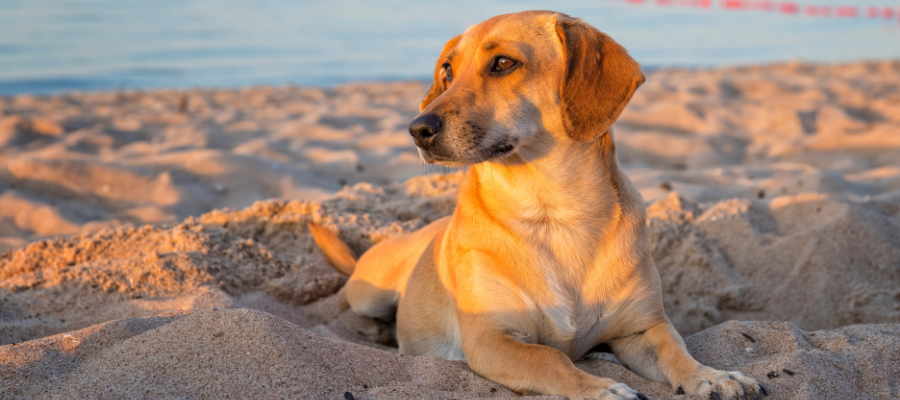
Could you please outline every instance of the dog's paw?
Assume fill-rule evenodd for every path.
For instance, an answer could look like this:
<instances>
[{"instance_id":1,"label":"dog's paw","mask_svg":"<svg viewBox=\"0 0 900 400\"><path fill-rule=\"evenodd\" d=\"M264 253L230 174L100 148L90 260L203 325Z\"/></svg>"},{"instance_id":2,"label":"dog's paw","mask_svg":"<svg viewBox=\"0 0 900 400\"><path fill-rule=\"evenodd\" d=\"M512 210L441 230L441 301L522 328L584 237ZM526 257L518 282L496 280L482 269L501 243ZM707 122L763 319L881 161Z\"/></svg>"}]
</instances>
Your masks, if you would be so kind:
<instances>
[{"instance_id":1,"label":"dog's paw","mask_svg":"<svg viewBox=\"0 0 900 400\"><path fill-rule=\"evenodd\" d=\"M570 400L649 400L646 396L632 389L624 384L607 379L598 379L598 381L591 384L581 390L578 395L570 396Z\"/></svg>"},{"instance_id":2,"label":"dog's paw","mask_svg":"<svg viewBox=\"0 0 900 400\"><path fill-rule=\"evenodd\" d=\"M699 395L712 400L756 400L768 395L764 387L759 384L755 379L745 376L739 372L730 372L720 371L710 368L705 368L698 373L679 383L675 384L676 393L681 394Z\"/></svg>"}]
</instances>

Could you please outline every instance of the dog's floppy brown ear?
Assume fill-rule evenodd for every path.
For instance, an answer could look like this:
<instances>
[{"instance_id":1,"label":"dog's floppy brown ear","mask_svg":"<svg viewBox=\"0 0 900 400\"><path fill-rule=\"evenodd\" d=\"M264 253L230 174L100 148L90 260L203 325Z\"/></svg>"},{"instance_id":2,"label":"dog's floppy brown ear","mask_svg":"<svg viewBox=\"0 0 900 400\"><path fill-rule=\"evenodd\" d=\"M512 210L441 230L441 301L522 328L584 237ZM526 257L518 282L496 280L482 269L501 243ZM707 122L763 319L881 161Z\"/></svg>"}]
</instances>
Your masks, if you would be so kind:
<instances>
[{"instance_id":1,"label":"dog's floppy brown ear","mask_svg":"<svg viewBox=\"0 0 900 400\"><path fill-rule=\"evenodd\" d=\"M431 102L445 91L445 85L443 79L443 63L448 52L455 48L463 35L460 35L455 37L446 43L438 60L435 68L432 86L427 93L420 105L420 112L424 110Z\"/></svg>"},{"instance_id":2,"label":"dog's floppy brown ear","mask_svg":"<svg viewBox=\"0 0 900 400\"><path fill-rule=\"evenodd\" d=\"M606 35L580 20L561 14L557 22L557 33L564 46L566 70L562 79L561 90L562 117L567 133L574 141L587 142L594 140L606 132L621 113L636 90L645 80L639 64L630 57L625 49Z\"/></svg>"}]
</instances>

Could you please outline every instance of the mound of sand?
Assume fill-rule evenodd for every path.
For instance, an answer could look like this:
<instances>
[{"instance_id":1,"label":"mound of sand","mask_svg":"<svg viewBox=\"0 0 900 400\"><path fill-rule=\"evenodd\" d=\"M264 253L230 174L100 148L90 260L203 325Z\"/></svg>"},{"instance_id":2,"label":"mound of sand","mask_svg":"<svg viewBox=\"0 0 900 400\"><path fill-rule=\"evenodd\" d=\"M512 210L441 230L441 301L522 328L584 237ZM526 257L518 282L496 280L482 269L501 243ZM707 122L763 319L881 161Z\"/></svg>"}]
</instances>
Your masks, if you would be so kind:
<instances>
[{"instance_id":1,"label":"mound of sand","mask_svg":"<svg viewBox=\"0 0 900 400\"><path fill-rule=\"evenodd\" d=\"M0 295L3 299L0 315L0 344L13 343L76 329L119 318L186 310L209 306L231 306L245 294L263 295L289 305L303 305L333 294L347 279L327 265L308 233L307 220L344 227L343 237L360 253L377 242L398 234L418 229L435 219L452 212L461 172L452 175L413 179L404 184L397 183L384 187L361 184L343 191L334 199L322 202L284 201L260 202L247 209L238 211L218 210L171 227L116 228L94 234L36 242L20 250L0 255Z\"/></svg>"},{"instance_id":2,"label":"mound of sand","mask_svg":"<svg viewBox=\"0 0 900 400\"><path fill-rule=\"evenodd\" d=\"M812 193L780 197L768 201L735 199L695 206L673 194L650 206L650 226L654 244L653 252L663 283L667 312L681 333L692 333L729 320L789 321L805 329L829 329L852 324L869 323L900 323L900 194L878 200L854 201L835 196Z\"/></svg>"},{"instance_id":3,"label":"mound of sand","mask_svg":"<svg viewBox=\"0 0 900 400\"><path fill-rule=\"evenodd\" d=\"M349 398L365 399L396 398L462 399L471 398L518 398L516 394L471 372L464 363L432 357L409 357L319 336L270 314L254 310L213 308L184 315L123 319L14 346L0 347L0 381L7 383L0 391L4 398L321 398L326 399ZM805 332L787 323L730 322L687 338L688 347L700 362L722 369L737 370L761 380L773 398L841 399L846 398L893 398L900 388L895 369L900 361L900 328L896 325L854 326L832 331ZM618 364L597 358L581 360L575 365L590 373L616 379L654 398L679 398L667 384L644 380Z\"/></svg>"},{"instance_id":4,"label":"mound of sand","mask_svg":"<svg viewBox=\"0 0 900 400\"><path fill-rule=\"evenodd\" d=\"M6 394L23 396L108 397L208 396L336 398L348 391L358 398L449 398L513 396L509 391L473 375L461 362L397 356L390 324L338 311L336 292L345 279L328 267L308 234L306 222L312 220L333 228L358 252L382 240L418 228L452 211L461 174L425 176L385 186L358 184L325 201L265 201L243 210L218 210L171 227L121 228L83 236L38 242L0 257L0 293L4 294L0 338ZM667 310L683 335L701 331L687 339L694 354L705 363L754 375L780 397L839 398L862 391L882 399L900 389L895 366L900 354L900 196L858 202L833 195L803 194L764 200L730 200L696 205L673 193L648 207L654 252L662 276ZM590 359L578 363L586 370L626 382L645 393L662 398L673 397L668 386L644 380L608 360ZM860 325L829 331L805 332L861 323L895 325ZM791 321L741 323L728 320ZM780 372L780 378L767 378L770 371Z\"/></svg>"}]
</instances>

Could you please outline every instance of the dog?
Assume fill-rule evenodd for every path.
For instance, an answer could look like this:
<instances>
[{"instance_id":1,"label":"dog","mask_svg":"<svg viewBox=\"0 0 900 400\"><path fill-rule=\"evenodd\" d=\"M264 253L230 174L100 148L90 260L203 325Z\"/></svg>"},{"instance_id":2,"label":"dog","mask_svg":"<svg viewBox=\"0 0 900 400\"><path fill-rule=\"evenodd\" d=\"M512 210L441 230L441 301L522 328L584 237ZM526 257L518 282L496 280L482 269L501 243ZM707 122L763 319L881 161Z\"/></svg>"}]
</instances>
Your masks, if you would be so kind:
<instances>
[{"instance_id":1,"label":"dog","mask_svg":"<svg viewBox=\"0 0 900 400\"><path fill-rule=\"evenodd\" d=\"M342 304L360 315L389 320L396 318L396 335L401 355L435 355L452 360L464 360L475 373L522 394L564 395L570 399L647 399L627 386L580 370L573 363L598 345L606 344L625 367L648 379L670 383L675 392L719 399L756 399L768 394L757 381L738 372L723 372L701 365L690 356L684 342L664 312L660 279L652 257L643 198L618 166L611 127L644 79L641 68L618 43L583 21L552 11L531 11L497 16L471 27L445 45L435 67L433 84L408 128L424 161L452 167L467 167L454 213L412 233L377 243L358 259L332 231L310 222L311 235L332 265L350 277L340 292Z\"/></svg>"}]
</instances>

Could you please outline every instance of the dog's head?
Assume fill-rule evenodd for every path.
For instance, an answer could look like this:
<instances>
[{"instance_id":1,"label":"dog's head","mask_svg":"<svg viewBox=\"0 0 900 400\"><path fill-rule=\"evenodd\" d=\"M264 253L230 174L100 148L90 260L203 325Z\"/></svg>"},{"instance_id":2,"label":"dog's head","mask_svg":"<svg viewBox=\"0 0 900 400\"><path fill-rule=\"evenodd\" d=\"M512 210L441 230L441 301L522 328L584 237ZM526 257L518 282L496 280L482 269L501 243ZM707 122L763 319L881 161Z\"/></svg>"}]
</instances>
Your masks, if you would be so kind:
<instances>
[{"instance_id":1,"label":"dog's head","mask_svg":"<svg viewBox=\"0 0 900 400\"><path fill-rule=\"evenodd\" d=\"M604 134L620 114L644 78L639 65L612 39L584 22L559 13L544 10L496 16L470 28L446 44L436 65L433 84L420 106L421 113L411 123L409 129L425 162L452 166L461 166L507 157L523 150L534 150L562 141L589 142Z\"/></svg>"}]
</instances>

